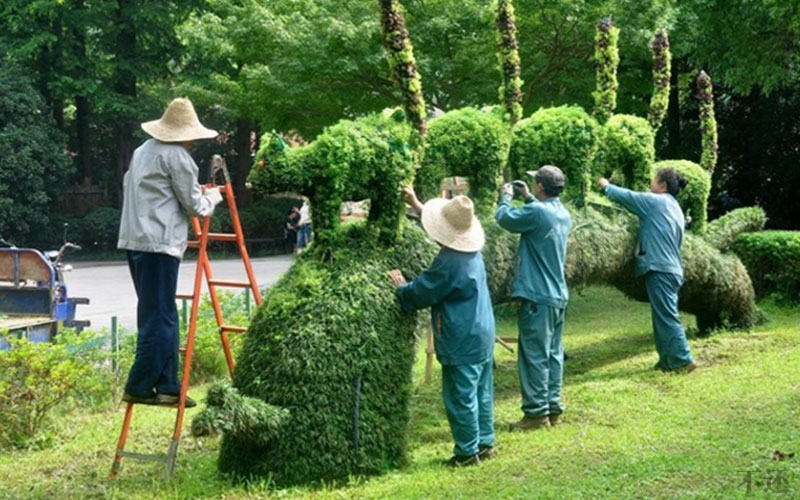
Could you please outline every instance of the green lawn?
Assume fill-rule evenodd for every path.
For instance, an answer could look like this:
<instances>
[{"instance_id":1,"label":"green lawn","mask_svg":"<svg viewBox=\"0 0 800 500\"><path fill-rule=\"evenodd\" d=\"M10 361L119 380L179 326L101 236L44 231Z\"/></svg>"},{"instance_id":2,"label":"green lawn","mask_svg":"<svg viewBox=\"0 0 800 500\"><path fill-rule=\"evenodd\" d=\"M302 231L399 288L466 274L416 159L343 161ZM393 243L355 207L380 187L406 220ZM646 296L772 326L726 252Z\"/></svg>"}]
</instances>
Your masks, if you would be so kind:
<instances>
[{"instance_id":1,"label":"green lawn","mask_svg":"<svg viewBox=\"0 0 800 500\"><path fill-rule=\"evenodd\" d=\"M476 467L449 471L438 463L451 455L452 445L440 398L439 366L434 362L434 381L424 384L424 345L420 346L409 436L411 465L379 476L321 488L270 489L266 482L248 488L230 483L216 472L217 440L183 437L174 479L166 484L161 465L124 459L119 479L107 478L123 414L122 407L102 413L80 413L62 421L58 443L51 449L0 454L0 498L128 498L301 499L399 498L534 499L800 498L800 456L778 461L771 459L776 450L787 454L800 451L798 431L800 372L800 309L762 304L771 321L749 332L723 332L709 338L689 340L700 369L689 375L665 375L651 369L656 360L650 326L649 305L629 301L614 289L593 287L574 292L567 318L565 345L570 358L566 364L564 395L567 410L559 427L526 433L509 433L508 426L520 417L515 355L497 347L495 389L496 397L497 457ZM165 450L174 420L172 411L137 406L130 450L155 452ZM498 325L501 336L515 336L515 322L502 319ZM693 317L685 317L685 324L693 329ZM193 389L192 396L202 396L201 388ZM187 411L188 421L196 410Z\"/></svg>"}]
</instances>

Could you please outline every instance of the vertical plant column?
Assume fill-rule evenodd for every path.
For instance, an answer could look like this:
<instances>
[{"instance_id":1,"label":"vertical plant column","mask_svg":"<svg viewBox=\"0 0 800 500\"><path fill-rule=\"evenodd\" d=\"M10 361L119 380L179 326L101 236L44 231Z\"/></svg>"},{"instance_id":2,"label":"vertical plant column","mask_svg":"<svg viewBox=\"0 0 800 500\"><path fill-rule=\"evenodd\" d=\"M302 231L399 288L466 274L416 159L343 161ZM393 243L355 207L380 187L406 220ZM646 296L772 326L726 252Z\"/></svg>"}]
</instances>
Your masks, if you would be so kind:
<instances>
[{"instance_id":1,"label":"vertical plant column","mask_svg":"<svg viewBox=\"0 0 800 500\"><path fill-rule=\"evenodd\" d=\"M617 75L617 69L619 62L618 43L619 29L612 25L611 16L599 20L595 40L596 84L596 90L593 94L595 104L593 114L601 124L605 123L612 115L616 107L616 93L618 88Z\"/></svg>"},{"instance_id":2,"label":"vertical plant column","mask_svg":"<svg viewBox=\"0 0 800 500\"><path fill-rule=\"evenodd\" d=\"M651 44L653 59L653 80L654 88L649 110L648 115L648 120L655 133L660 128L667 111L669 99L671 68L671 55L669 41L666 30L659 28L656 33Z\"/></svg>"},{"instance_id":3,"label":"vertical plant column","mask_svg":"<svg viewBox=\"0 0 800 500\"><path fill-rule=\"evenodd\" d=\"M499 89L500 99L504 104L512 126L522 118L522 93L521 89L523 81L520 76L520 58L518 50L517 32L515 20L513 2L509 0L498 0L496 24L499 32L498 55L500 64L502 83Z\"/></svg>"},{"instance_id":4,"label":"vertical plant column","mask_svg":"<svg viewBox=\"0 0 800 500\"><path fill-rule=\"evenodd\" d=\"M696 96L699 101L700 117L700 124L702 139L702 150L700 164L707 172L712 173L716 165L718 155L717 128L714 111L713 94L713 88L711 79L705 71L701 70L697 78L696 83L697 92Z\"/></svg>"},{"instance_id":5,"label":"vertical plant column","mask_svg":"<svg viewBox=\"0 0 800 500\"><path fill-rule=\"evenodd\" d=\"M382 38L392 70L392 75L401 91L404 109L409 120L420 134L424 136L426 129L426 115L421 80L413 53L413 49L401 9L400 1L395 0L379 0L381 9L382 29Z\"/></svg>"}]
</instances>

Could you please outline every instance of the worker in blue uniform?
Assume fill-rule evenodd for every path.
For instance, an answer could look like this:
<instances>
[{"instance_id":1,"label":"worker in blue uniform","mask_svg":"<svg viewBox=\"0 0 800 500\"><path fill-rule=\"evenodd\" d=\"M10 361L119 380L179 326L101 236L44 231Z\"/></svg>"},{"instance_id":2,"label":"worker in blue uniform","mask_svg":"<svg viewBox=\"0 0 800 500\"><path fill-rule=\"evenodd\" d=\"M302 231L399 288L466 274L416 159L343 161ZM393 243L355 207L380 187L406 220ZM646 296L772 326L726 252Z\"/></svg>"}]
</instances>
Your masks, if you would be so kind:
<instances>
[{"instance_id":1,"label":"worker in blue uniform","mask_svg":"<svg viewBox=\"0 0 800 500\"><path fill-rule=\"evenodd\" d=\"M636 250L636 276L644 276L647 292L651 305L652 319L656 348L659 358L655 367L665 372L690 372L696 369L678 312L678 295L683 279L683 269L680 253L684 232L685 221L683 213L676 198L680 190L686 186L687 180L676 173L675 169L665 168L657 172L651 184L651 193L638 192L612 185L605 177L598 180L598 184L609 199L620 204L639 218L638 244Z\"/></svg>"},{"instance_id":2,"label":"worker in blue uniform","mask_svg":"<svg viewBox=\"0 0 800 500\"><path fill-rule=\"evenodd\" d=\"M568 238L571 226L571 216L558 197L565 186L565 176L558 167L547 165L535 171L526 172L534 178L533 195L524 181L503 185L500 202L494 218L503 229L521 234L511 296L519 302L518 321L518 365L523 417L511 427L515 430L529 430L549 427L556 424L565 409L561 399L563 379L564 349L562 339L568 295L564 271ZM515 208L510 204L515 193L525 201L521 207Z\"/></svg>"},{"instance_id":3,"label":"worker in blue uniform","mask_svg":"<svg viewBox=\"0 0 800 500\"><path fill-rule=\"evenodd\" d=\"M484 230L475 216L472 200L465 196L457 196L451 199L435 198L422 205L411 188L404 188L404 199L421 214L422 225L429 236L441 245L441 249L431 266L410 283L406 283L400 271L396 269L390 271L403 310L412 311L430 307L436 356L442 366L442 390L445 409L455 445L453 455L445 464L451 466L473 465L492 456L495 442L493 410L493 377L492 368L495 333L494 317L481 250L485 241Z\"/></svg>"}]
</instances>

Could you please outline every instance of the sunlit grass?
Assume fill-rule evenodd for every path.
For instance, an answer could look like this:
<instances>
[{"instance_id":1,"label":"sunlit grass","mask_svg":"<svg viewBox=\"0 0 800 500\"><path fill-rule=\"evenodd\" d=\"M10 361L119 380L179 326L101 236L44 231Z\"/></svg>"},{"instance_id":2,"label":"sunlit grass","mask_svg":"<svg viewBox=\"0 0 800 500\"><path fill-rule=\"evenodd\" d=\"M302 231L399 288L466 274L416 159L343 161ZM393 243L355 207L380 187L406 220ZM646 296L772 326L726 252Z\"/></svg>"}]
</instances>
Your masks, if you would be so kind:
<instances>
[{"instance_id":1,"label":"sunlit grass","mask_svg":"<svg viewBox=\"0 0 800 500\"><path fill-rule=\"evenodd\" d=\"M232 483L216 471L216 439L195 440L184 431L173 481L165 483L162 465L125 459L118 479L107 478L124 412L121 407L100 414L78 412L60 421L57 445L49 449L0 454L0 498L286 498L291 499L390 498L541 499L796 498L800 493L800 457L779 461L771 459L774 452L797 453L800 374L800 309L762 304L772 321L749 332L723 332L708 338L690 338L690 346L701 368L688 376L665 375L651 369L656 360L648 304L632 302L613 289L592 287L574 292L567 316L565 344L569 359L566 364L564 399L567 409L562 424L554 429L512 434L507 427L520 417L515 355L497 345L495 381L498 457L473 468L449 471L439 464L452 453L452 443L441 402L439 365L434 361L432 382L424 384L425 342L421 342L415 377L409 438L410 466L381 476L314 488L271 489L266 481L246 487ZM174 420L173 411L137 407L132 434L127 449L150 453L166 451ZM498 324L499 336L516 337L516 324L506 316ZM203 387L191 389L194 398L203 398ZM693 331L694 318L685 316L684 323ZM195 409L186 411L189 422Z\"/></svg>"}]
</instances>

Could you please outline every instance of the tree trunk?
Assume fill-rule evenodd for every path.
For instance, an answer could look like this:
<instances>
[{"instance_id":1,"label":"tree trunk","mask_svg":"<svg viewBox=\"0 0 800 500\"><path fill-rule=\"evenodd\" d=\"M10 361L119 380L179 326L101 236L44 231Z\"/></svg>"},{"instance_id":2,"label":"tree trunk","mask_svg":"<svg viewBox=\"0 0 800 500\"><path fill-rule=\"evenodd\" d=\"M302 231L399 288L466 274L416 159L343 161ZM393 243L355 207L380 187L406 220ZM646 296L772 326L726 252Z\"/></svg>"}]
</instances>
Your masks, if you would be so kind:
<instances>
[{"instance_id":1,"label":"tree trunk","mask_svg":"<svg viewBox=\"0 0 800 500\"><path fill-rule=\"evenodd\" d=\"M137 41L135 21L133 16L134 4L129 0L118 0L118 8L116 12L117 22L117 42L116 65L117 72L115 85L115 89L119 100L124 104L119 108L126 110L133 108L137 97L137 78L133 70L136 66L136 47ZM116 161L116 169L117 177L114 181L112 189L112 197L116 205L121 205L122 178L129 165L134 147L133 131L136 124L127 111L123 111L117 122L115 133Z\"/></svg>"}]
</instances>

